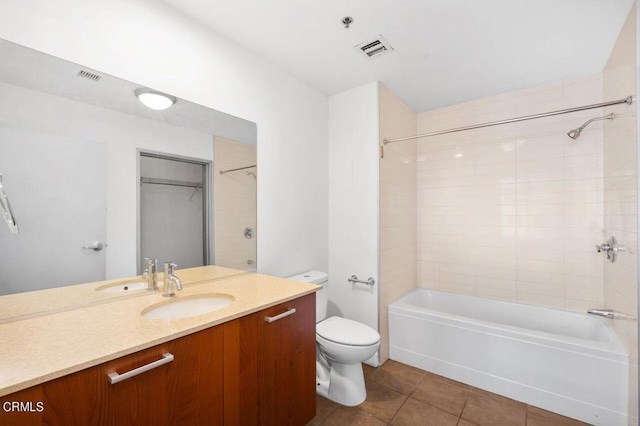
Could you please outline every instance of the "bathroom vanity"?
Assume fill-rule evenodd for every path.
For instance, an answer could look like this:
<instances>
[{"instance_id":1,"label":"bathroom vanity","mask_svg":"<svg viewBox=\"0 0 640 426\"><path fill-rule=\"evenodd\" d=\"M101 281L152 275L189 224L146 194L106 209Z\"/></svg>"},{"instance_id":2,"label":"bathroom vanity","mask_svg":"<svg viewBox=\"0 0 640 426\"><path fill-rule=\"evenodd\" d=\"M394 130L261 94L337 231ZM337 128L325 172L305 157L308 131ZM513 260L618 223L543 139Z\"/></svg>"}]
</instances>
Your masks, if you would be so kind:
<instances>
[{"instance_id":1,"label":"bathroom vanity","mask_svg":"<svg viewBox=\"0 0 640 426\"><path fill-rule=\"evenodd\" d=\"M174 299L185 299L225 293L236 299L229 305L208 314L176 319L149 319L140 315L147 307L163 302L158 292L0 324L0 334L5 348L0 355L0 423L21 425L58 424L223 425L251 424L304 425L315 416L315 286L257 274L243 274L219 280L188 285Z\"/></svg>"}]
</instances>

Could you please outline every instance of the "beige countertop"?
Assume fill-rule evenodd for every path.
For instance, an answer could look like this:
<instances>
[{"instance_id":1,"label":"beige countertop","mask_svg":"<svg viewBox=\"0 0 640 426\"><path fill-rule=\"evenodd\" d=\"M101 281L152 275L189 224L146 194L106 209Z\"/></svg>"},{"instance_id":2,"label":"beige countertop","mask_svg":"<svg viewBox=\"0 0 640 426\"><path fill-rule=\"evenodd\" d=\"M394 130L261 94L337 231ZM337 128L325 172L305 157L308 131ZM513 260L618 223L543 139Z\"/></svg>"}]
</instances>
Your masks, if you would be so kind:
<instances>
[{"instance_id":1,"label":"beige countertop","mask_svg":"<svg viewBox=\"0 0 640 426\"><path fill-rule=\"evenodd\" d=\"M135 290L126 292L114 293L100 292L99 289L111 285L139 282L143 280L138 276L91 283L79 284L48 289L0 296L0 322L10 321L57 310L63 310L80 306L107 302L114 299L145 293L145 290ZM215 280L245 273L245 271L215 266L207 266L178 270L174 273L186 284L196 283L208 280ZM159 273L158 281L162 279L163 273Z\"/></svg>"},{"instance_id":2,"label":"beige countertop","mask_svg":"<svg viewBox=\"0 0 640 426\"><path fill-rule=\"evenodd\" d=\"M0 352L0 397L5 395L166 342L316 291L321 287L260 274L246 273L221 279L215 279L184 287L172 300L176 300L200 294L217 293L229 294L235 297L235 301L228 306L210 313L182 319L150 319L142 317L141 313L146 307L169 300L162 296L162 291L144 294L139 297L119 298L108 302L85 306L0 324L0 340L4 349ZM206 267L192 273L210 276L213 271L206 271Z\"/></svg>"}]
</instances>

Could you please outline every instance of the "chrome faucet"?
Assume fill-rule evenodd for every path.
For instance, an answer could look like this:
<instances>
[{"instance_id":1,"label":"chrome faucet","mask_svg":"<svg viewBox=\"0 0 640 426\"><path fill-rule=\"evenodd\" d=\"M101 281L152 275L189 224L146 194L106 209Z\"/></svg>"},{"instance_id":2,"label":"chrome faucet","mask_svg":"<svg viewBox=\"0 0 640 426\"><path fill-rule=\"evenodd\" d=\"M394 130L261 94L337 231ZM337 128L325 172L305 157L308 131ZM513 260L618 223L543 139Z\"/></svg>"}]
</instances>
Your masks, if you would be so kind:
<instances>
[{"instance_id":1,"label":"chrome faucet","mask_svg":"<svg viewBox=\"0 0 640 426\"><path fill-rule=\"evenodd\" d=\"M157 279L157 259L153 258L145 258L146 264L147 262L146 268L142 276L142 278L147 280L147 291L153 291L158 290Z\"/></svg>"},{"instance_id":2,"label":"chrome faucet","mask_svg":"<svg viewBox=\"0 0 640 426\"><path fill-rule=\"evenodd\" d=\"M611 309L588 309L587 314L599 316L610 319L627 319L634 320L637 318L633 316L617 312L616 312Z\"/></svg>"},{"instance_id":3,"label":"chrome faucet","mask_svg":"<svg viewBox=\"0 0 640 426\"><path fill-rule=\"evenodd\" d=\"M611 236L607 242L596 246L595 247L598 253L605 252L608 260L612 263L616 261L618 253L627 251L627 247L618 244L615 237ZM633 253L630 251L631 255Z\"/></svg>"},{"instance_id":4,"label":"chrome faucet","mask_svg":"<svg viewBox=\"0 0 640 426\"><path fill-rule=\"evenodd\" d=\"M588 309L587 314L599 316L611 319L615 319L615 314L613 310L609 309Z\"/></svg>"},{"instance_id":5,"label":"chrome faucet","mask_svg":"<svg viewBox=\"0 0 640 426\"><path fill-rule=\"evenodd\" d=\"M172 297L176 295L173 291L173 284L175 283L177 289L181 291L183 287L181 280L176 276L174 274L175 269L178 266L173 262L166 262L164 265L164 290L163 297Z\"/></svg>"}]
</instances>

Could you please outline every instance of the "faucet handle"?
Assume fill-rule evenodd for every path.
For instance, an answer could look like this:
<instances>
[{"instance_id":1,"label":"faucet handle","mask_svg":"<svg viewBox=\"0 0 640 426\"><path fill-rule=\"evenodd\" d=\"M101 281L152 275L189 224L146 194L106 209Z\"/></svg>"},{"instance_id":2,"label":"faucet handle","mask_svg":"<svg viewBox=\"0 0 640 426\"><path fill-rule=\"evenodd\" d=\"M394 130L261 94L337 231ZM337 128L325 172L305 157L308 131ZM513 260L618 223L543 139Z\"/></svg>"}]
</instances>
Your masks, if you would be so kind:
<instances>
[{"instance_id":1,"label":"faucet handle","mask_svg":"<svg viewBox=\"0 0 640 426\"><path fill-rule=\"evenodd\" d=\"M146 267L142 276L142 280L147 280L147 291L154 291L158 289L157 284L157 259L153 258L145 258Z\"/></svg>"},{"instance_id":2,"label":"faucet handle","mask_svg":"<svg viewBox=\"0 0 640 426\"><path fill-rule=\"evenodd\" d=\"M150 275L148 274L152 274L156 273L157 269L157 259L155 258L144 258L143 269L143 276L142 274L143 279L145 279Z\"/></svg>"},{"instance_id":3,"label":"faucet handle","mask_svg":"<svg viewBox=\"0 0 640 426\"><path fill-rule=\"evenodd\" d=\"M171 274L173 273L176 268L177 270L177 265L175 262L171 261L164 263L164 270L170 273Z\"/></svg>"}]
</instances>

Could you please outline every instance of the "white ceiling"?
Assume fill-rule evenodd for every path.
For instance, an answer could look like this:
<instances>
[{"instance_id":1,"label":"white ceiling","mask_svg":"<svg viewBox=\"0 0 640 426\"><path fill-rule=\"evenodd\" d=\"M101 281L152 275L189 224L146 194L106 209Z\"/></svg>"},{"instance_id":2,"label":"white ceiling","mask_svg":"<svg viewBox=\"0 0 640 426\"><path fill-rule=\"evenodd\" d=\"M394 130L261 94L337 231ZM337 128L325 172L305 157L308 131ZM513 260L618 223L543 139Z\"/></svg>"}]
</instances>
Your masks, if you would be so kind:
<instances>
[{"instance_id":1,"label":"white ceiling","mask_svg":"<svg viewBox=\"0 0 640 426\"><path fill-rule=\"evenodd\" d=\"M634 0L321 0L232 0L222 1L200 0L164 0L178 10L253 52L309 85L330 96L375 80L380 81L418 112L553 81L595 73L602 70ZM396 49L393 53L369 60L359 55L353 47L380 34ZM346 15L355 18L351 28L346 30L339 21Z\"/></svg>"}]
</instances>

